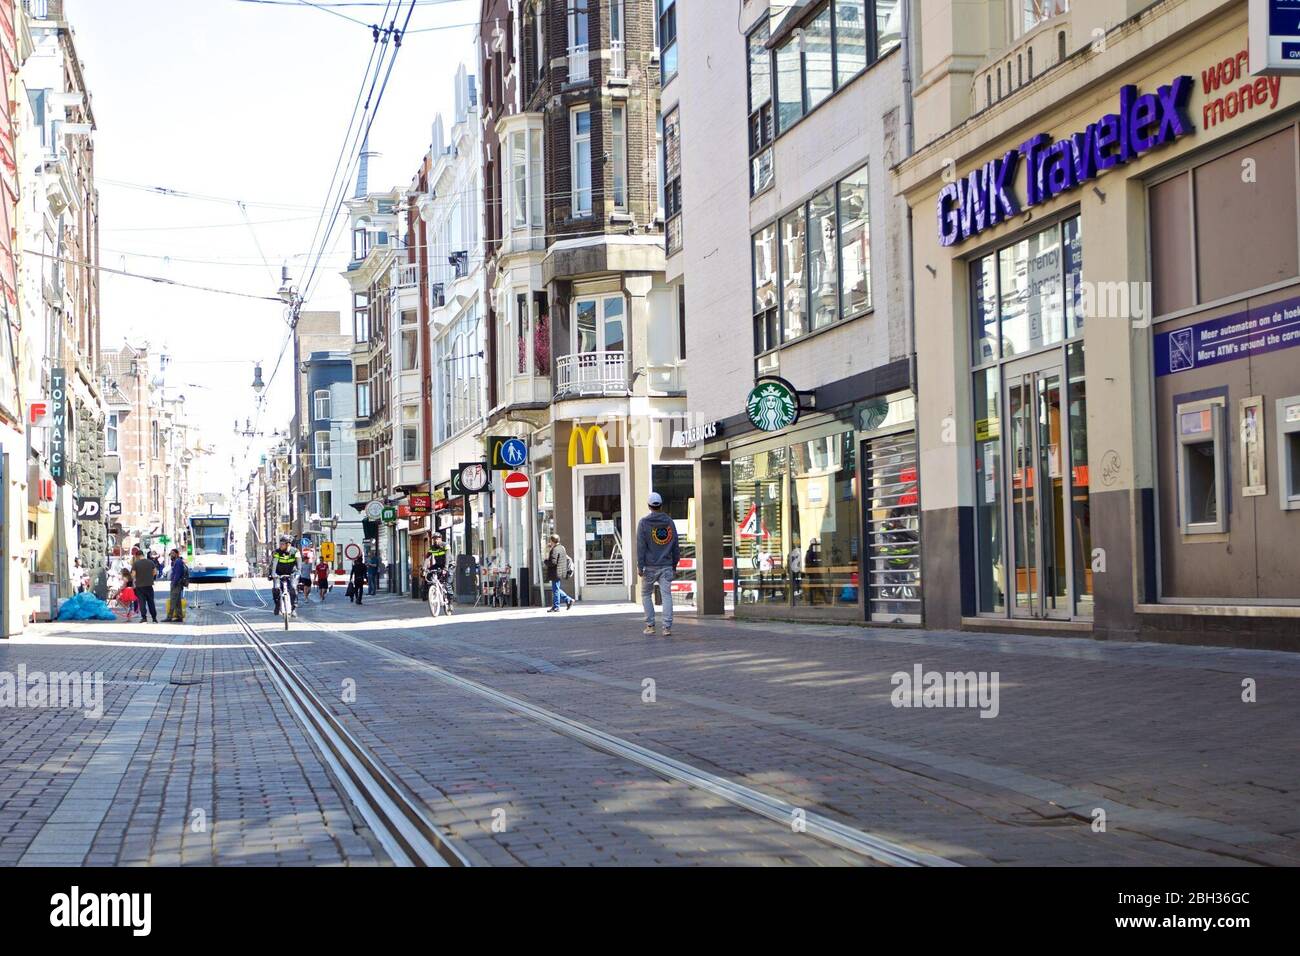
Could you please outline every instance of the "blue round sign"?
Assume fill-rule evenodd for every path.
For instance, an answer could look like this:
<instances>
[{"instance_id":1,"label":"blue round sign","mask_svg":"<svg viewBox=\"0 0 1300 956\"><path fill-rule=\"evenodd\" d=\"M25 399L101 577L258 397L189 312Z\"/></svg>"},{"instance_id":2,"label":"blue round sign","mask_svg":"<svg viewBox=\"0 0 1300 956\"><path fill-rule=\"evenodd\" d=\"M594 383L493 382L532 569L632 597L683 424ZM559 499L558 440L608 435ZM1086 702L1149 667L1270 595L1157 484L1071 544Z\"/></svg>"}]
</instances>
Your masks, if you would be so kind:
<instances>
[{"instance_id":1,"label":"blue round sign","mask_svg":"<svg viewBox=\"0 0 1300 956\"><path fill-rule=\"evenodd\" d=\"M500 453L503 462L513 468L519 467L527 462L527 447L523 440L516 438L511 438L501 444Z\"/></svg>"},{"instance_id":2,"label":"blue round sign","mask_svg":"<svg viewBox=\"0 0 1300 956\"><path fill-rule=\"evenodd\" d=\"M311 546L311 538L307 536L303 536L301 539L300 545L305 548Z\"/></svg>"}]
</instances>

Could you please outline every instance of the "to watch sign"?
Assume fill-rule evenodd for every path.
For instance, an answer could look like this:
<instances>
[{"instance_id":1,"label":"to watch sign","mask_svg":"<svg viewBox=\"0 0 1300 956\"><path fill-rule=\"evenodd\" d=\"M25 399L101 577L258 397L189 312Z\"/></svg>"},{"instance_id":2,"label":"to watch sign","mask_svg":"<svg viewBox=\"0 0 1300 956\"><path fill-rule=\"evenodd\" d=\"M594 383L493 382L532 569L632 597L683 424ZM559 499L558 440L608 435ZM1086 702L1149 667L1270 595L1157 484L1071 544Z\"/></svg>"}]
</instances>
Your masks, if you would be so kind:
<instances>
[{"instance_id":1,"label":"to watch sign","mask_svg":"<svg viewBox=\"0 0 1300 956\"><path fill-rule=\"evenodd\" d=\"M66 426L68 403L66 370L62 368L54 368L51 372L51 393L52 415L51 430L49 438L50 458L50 473L55 482L60 485L64 484L66 478L67 450Z\"/></svg>"}]
</instances>

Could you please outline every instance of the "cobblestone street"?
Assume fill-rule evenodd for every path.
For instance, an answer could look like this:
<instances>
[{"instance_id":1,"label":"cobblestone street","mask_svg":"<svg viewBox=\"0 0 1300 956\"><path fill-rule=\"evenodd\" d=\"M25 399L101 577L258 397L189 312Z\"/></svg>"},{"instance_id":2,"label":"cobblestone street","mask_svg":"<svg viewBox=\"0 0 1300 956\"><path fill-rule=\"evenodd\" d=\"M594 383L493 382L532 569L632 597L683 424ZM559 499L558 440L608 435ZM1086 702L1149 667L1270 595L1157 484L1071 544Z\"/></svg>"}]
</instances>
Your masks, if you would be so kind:
<instances>
[{"instance_id":1,"label":"cobblestone street","mask_svg":"<svg viewBox=\"0 0 1300 956\"><path fill-rule=\"evenodd\" d=\"M103 717L50 707L0 709L0 862L8 864L389 864L388 859L227 612L240 612L379 762L413 794L470 864L869 864L879 861L803 828L800 820L823 821L957 864L1239 865L1300 863L1300 812L1291 731L1300 715L1300 660L1284 653L1030 637L703 620L681 612L672 638L642 636L640 614L629 605L579 605L571 611L463 609L434 623L422 602L380 595L359 609L334 592L325 603L307 602L288 633L251 589L205 586L186 625L46 624L0 647L0 672L85 670L104 674ZM997 708L895 707L893 676L921 671L996 673ZM735 791L707 784L708 774L791 811L788 821L753 811ZM1242 701L1247 678L1255 683L1256 702Z\"/></svg>"}]
</instances>

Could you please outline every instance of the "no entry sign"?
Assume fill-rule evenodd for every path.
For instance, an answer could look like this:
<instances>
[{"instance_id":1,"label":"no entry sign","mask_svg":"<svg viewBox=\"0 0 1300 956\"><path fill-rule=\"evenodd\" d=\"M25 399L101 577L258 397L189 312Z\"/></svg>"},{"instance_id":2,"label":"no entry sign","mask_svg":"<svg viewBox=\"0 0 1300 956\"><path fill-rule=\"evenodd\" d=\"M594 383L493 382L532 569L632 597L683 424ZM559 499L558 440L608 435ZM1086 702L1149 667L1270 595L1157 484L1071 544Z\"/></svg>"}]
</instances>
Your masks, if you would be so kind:
<instances>
[{"instance_id":1,"label":"no entry sign","mask_svg":"<svg viewBox=\"0 0 1300 956\"><path fill-rule=\"evenodd\" d=\"M518 472L511 472L504 478L504 486L505 490L510 497L520 498L525 497L529 490L530 482L528 478L524 473Z\"/></svg>"}]
</instances>

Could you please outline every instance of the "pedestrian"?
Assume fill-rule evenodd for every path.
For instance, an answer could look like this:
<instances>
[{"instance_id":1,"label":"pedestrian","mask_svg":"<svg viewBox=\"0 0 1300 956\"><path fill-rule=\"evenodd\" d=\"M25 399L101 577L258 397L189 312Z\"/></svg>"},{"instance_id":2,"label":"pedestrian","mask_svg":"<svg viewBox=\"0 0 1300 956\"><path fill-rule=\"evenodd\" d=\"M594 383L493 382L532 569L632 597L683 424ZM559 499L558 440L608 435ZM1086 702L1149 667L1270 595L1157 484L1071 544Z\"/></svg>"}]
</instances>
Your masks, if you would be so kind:
<instances>
[{"instance_id":1,"label":"pedestrian","mask_svg":"<svg viewBox=\"0 0 1300 956\"><path fill-rule=\"evenodd\" d=\"M120 582L115 598L119 605L127 610L126 621L130 622L131 618L137 609L137 596L134 590L131 571L126 567L122 567L120 574Z\"/></svg>"},{"instance_id":2,"label":"pedestrian","mask_svg":"<svg viewBox=\"0 0 1300 956\"><path fill-rule=\"evenodd\" d=\"M546 580L550 582L552 596L551 607L548 612L558 612L561 600L565 602L566 610L571 609L576 600L563 590L561 581L571 575L573 563L562 543L558 534L552 533L548 539L548 553L544 563Z\"/></svg>"},{"instance_id":3,"label":"pedestrian","mask_svg":"<svg viewBox=\"0 0 1300 956\"><path fill-rule=\"evenodd\" d=\"M155 579L162 576L164 570L158 553L154 550L150 550L148 556L155 566Z\"/></svg>"},{"instance_id":4,"label":"pedestrian","mask_svg":"<svg viewBox=\"0 0 1300 956\"><path fill-rule=\"evenodd\" d=\"M158 568L154 561L144 555L139 547L135 547L132 552L134 559L132 566L132 571L142 624L147 618L151 618L153 623L157 623L154 586Z\"/></svg>"},{"instance_id":5,"label":"pedestrian","mask_svg":"<svg viewBox=\"0 0 1300 956\"><path fill-rule=\"evenodd\" d=\"M184 589L189 585L189 570L178 549L173 548L170 553L170 563L169 580L170 586L166 620L179 623L184 623Z\"/></svg>"},{"instance_id":6,"label":"pedestrian","mask_svg":"<svg viewBox=\"0 0 1300 956\"><path fill-rule=\"evenodd\" d=\"M369 568L361 556L357 555L351 568L349 586L349 596L357 605L361 605L369 574Z\"/></svg>"},{"instance_id":7,"label":"pedestrian","mask_svg":"<svg viewBox=\"0 0 1300 956\"><path fill-rule=\"evenodd\" d=\"M321 601L324 601L329 587L329 566L323 559L319 559L315 569L316 581Z\"/></svg>"},{"instance_id":8,"label":"pedestrian","mask_svg":"<svg viewBox=\"0 0 1300 956\"><path fill-rule=\"evenodd\" d=\"M366 577L368 584L368 594L375 595L378 587L380 564L378 553L372 550L366 565Z\"/></svg>"},{"instance_id":9,"label":"pedestrian","mask_svg":"<svg viewBox=\"0 0 1300 956\"><path fill-rule=\"evenodd\" d=\"M679 540L674 520L662 511L662 496L656 492L651 492L646 501L651 511L638 522L637 537L637 566L642 579L642 600L646 622L644 634L655 635L655 613L653 601L653 587L658 584L663 606L664 636L671 636L673 614L672 585L680 555Z\"/></svg>"}]
</instances>

